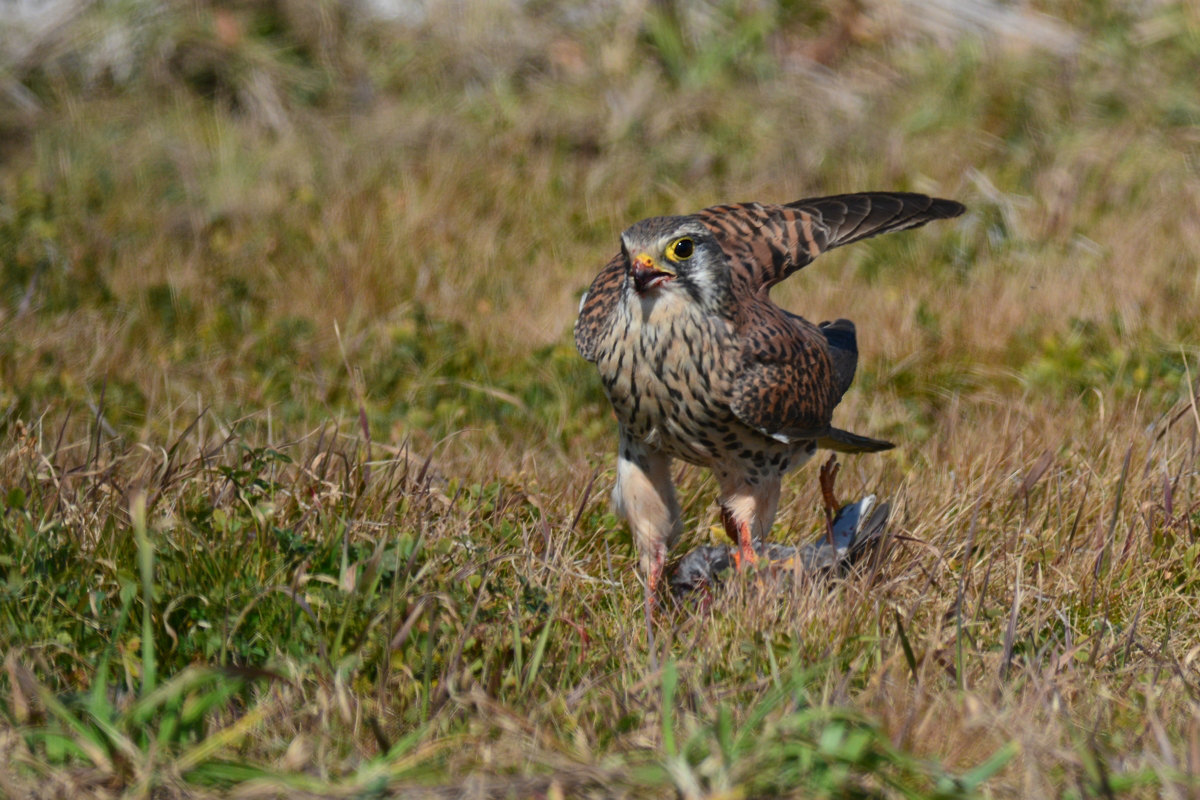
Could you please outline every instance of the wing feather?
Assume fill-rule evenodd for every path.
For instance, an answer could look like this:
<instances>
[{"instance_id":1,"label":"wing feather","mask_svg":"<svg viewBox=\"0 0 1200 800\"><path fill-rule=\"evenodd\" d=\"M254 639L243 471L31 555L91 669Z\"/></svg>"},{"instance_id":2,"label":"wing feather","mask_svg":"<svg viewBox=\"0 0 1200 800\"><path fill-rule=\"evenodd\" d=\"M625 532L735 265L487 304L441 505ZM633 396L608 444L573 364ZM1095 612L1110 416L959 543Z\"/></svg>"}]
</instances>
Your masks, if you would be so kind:
<instances>
[{"instance_id":1,"label":"wing feather","mask_svg":"<svg viewBox=\"0 0 1200 800\"><path fill-rule=\"evenodd\" d=\"M875 235L917 227L933 220L959 216L965 208L956 202L911 193L870 192L806 199L785 205L745 204L714 206L697 214L717 238L730 261L732 287L739 300L737 327L743 344L741 367L735 379L731 407L741 421L769 436L786 441L810 439L834 442L846 447L883 447L887 444L870 440L841 441L848 435L831 427L832 412L852 380L858 356L854 326L847 319L817 326L776 306L768 297L768 290L827 250Z\"/></svg>"},{"instance_id":2,"label":"wing feather","mask_svg":"<svg viewBox=\"0 0 1200 800\"><path fill-rule=\"evenodd\" d=\"M856 369L858 353L855 326L849 319L839 319L833 322L823 322L818 325L827 342L832 362L834 375L838 388L839 399L847 391L852 382Z\"/></svg>"},{"instance_id":3,"label":"wing feather","mask_svg":"<svg viewBox=\"0 0 1200 800\"><path fill-rule=\"evenodd\" d=\"M813 261L818 255L833 248L885 233L918 227L934 220L959 216L965 209L960 203L919 194L896 192L868 192L806 199L783 205L748 203L715 206L699 212L698 216L717 237L733 264L745 265L734 272L735 289L744 295L772 286Z\"/></svg>"},{"instance_id":4,"label":"wing feather","mask_svg":"<svg viewBox=\"0 0 1200 800\"><path fill-rule=\"evenodd\" d=\"M601 344L612 323L612 316L618 305L619 295L625 272L625 257L619 252L597 275L581 301L579 315L574 328L575 346L586 361L593 362L597 361Z\"/></svg>"},{"instance_id":5,"label":"wing feather","mask_svg":"<svg viewBox=\"0 0 1200 800\"><path fill-rule=\"evenodd\" d=\"M742 364L734 383L730 408L743 423L781 441L795 441L818 438L828 432L834 408L841 396L827 342L818 328L802 318L789 314L768 301L756 298L754 313L739 331L743 339Z\"/></svg>"}]
</instances>

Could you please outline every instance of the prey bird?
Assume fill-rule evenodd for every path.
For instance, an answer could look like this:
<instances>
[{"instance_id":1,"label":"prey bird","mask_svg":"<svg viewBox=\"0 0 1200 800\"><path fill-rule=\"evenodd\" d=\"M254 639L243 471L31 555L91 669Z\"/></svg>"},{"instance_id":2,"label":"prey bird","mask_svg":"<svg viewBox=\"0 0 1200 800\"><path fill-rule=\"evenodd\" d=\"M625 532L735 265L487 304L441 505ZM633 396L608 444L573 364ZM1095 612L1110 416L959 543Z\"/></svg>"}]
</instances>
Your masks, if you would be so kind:
<instances>
[{"instance_id":1,"label":"prey bird","mask_svg":"<svg viewBox=\"0 0 1200 800\"><path fill-rule=\"evenodd\" d=\"M872 236L957 216L965 210L960 203L913 193L873 192L806 199L783 205L749 203L715 206L687 216L654 217L637 222L622 233L620 252L599 272L582 300L573 336L582 356L596 365L621 429L613 506L630 525L652 605L668 551L681 534L681 514L670 472L671 458L710 468L719 486L721 515L725 531L739 547L734 557L739 568L755 560L754 541L765 539L777 513L782 475L808 461L819 447L845 453L878 452L894 445L832 427L832 413L854 377L858 353L854 324L845 318L816 325L777 306L768 296L771 288L827 250Z\"/></svg>"}]
</instances>

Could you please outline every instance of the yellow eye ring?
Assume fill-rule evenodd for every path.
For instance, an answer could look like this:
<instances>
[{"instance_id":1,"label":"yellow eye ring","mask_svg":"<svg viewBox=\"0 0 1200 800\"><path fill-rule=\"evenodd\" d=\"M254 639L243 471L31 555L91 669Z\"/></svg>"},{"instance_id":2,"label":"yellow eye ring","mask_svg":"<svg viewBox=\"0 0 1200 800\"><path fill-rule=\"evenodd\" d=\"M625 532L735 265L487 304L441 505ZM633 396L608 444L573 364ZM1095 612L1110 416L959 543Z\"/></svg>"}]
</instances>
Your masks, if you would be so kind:
<instances>
[{"instance_id":1,"label":"yellow eye ring","mask_svg":"<svg viewBox=\"0 0 1200 800\"><path fill-rule=\"evenodd\" d=\"M690 259L694 253L695 247L693 239L689 237L680 237L669 244L666 250L666 254L669 259L674 262L680 262Z\"/></svg>"}]
</instances>

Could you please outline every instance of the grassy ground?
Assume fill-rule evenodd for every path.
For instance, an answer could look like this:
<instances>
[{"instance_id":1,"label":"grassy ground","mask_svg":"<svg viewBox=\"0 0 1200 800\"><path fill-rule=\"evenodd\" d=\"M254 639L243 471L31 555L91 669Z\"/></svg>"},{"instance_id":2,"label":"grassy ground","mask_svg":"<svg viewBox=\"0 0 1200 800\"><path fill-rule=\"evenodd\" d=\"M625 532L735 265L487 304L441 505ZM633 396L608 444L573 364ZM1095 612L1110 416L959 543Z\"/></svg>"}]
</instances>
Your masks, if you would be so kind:
<instances>
[{"instance_id":1,"label":"grassy ground","mask_svg":"<svg viewBox=\"0 0 1200 800\"><path fill-rule=\"evenodd\" d=\"M1200 17L1190 4L1054 1L944 17L895 2L710 4L702 14L680 4L439 6L409 23L368 22L334 6L296 1L261 5L104 3L38 36L9 28L0 85L0 595L0 791L11 796L131 796L728 797L1189 796L1200 790L1200 484L1197 479L1200 253ZM876 492L894 502L893 540L869 569L836 582L770 586L737 580L708 607L669 608L647 628L629 534L608 509L615 429L594 372L574 352L570 334L578 297L631 221L720 202L885 188L933 192L968 204L967 217L828 254L775 295L812 320L847 315L859 323L862 364L838 417L843 426L900 443L897 450L844 463L842 493ZM815 467L789 479L774 539L796 543L818 532ZM700 470L680 468L686 547L715 538L714 485Z\"/></svg>"}]
</instances>

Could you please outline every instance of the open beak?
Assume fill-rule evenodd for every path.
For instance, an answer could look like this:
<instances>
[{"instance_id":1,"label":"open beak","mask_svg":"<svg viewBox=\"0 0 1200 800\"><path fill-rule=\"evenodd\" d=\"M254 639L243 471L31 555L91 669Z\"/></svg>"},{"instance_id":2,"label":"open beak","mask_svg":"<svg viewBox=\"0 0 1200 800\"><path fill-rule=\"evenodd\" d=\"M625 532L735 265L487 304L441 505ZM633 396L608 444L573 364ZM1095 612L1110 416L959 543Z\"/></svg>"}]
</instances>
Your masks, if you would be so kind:
<instances>
[{"instance_id":1,"label":"open beak","mask_svg":"<svg viewBox=\"0 0 1200 800\"><path fill-rule=\"evenodd\" d=\"M676 273L672 270L660 266L649 254L642 253L632 260L632 275L636 290L641 293L658 286L676 277Z\"/></svg>"}]
</instances>

